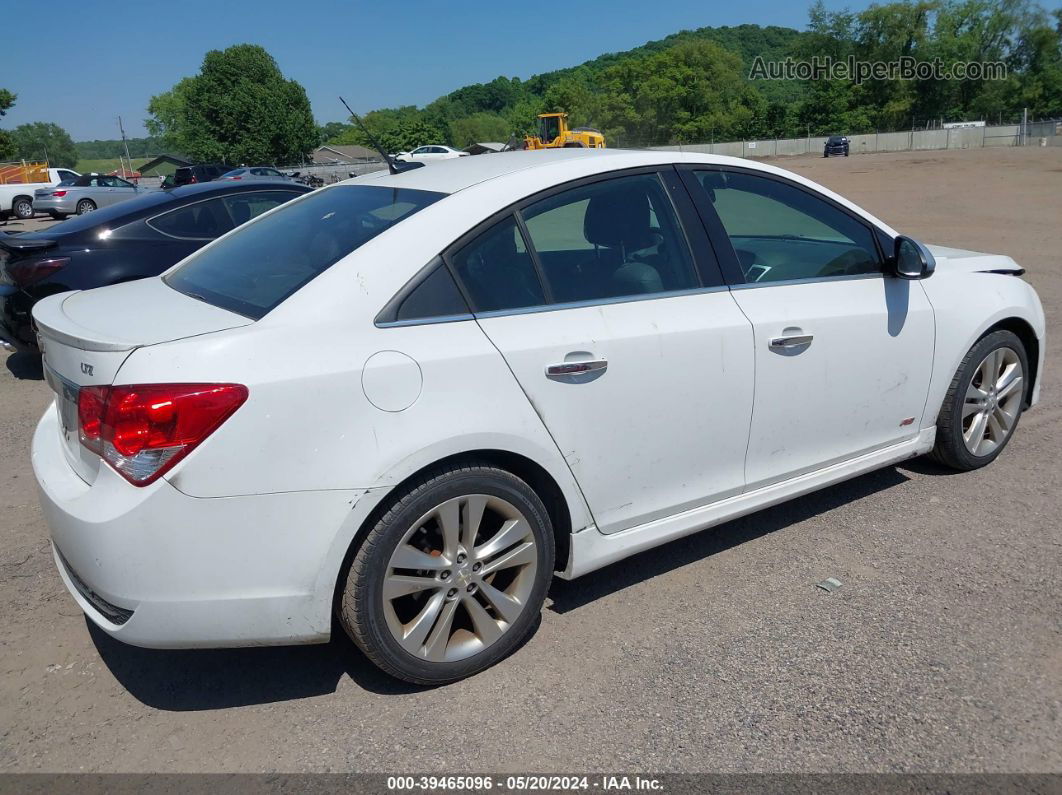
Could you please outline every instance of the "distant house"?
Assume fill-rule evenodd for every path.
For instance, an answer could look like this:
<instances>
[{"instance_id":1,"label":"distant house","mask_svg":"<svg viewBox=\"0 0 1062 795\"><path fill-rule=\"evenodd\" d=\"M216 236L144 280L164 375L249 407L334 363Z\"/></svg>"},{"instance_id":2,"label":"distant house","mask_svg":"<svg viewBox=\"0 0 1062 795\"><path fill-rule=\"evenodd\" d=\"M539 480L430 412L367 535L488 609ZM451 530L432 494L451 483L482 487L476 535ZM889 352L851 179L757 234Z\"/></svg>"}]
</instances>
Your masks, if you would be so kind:
<instances>
[{"instance_id":1,"label":"distant house","mask_svg":"<svg viewBox=\"0 0 1062 795\"><path fill-rule=\"evenodd\" d=\"M476 155L483 154L500 152L505 149L506 144L499 142L478 142L472 144L464 149L463 151L467 152L472 155Z\"/></svg>"},{"instance_id":2,"label":"distant house","mask_svg":"<svg viewBox=\"0 0 1062 795\"><path fill-rule=\"evenodd\" d=\"M357 145L323 145L314 150L311 156L312 163L318 165L331 165L376 162L381 160L380 155L373 149Z\"/></svg>"},{"instance_id":3,"label":"distant house","mask_svg":"<svg viewBox=\"0 0 1062 795\"><path fill-rule=\"evenodd\" d=\"M175 168L192 165L194 162L182 156L171 154L162 154L139 166L139 170L141 174L147 174L151 172L158 175L174 174Z\"/></svg>"}]
</instances>

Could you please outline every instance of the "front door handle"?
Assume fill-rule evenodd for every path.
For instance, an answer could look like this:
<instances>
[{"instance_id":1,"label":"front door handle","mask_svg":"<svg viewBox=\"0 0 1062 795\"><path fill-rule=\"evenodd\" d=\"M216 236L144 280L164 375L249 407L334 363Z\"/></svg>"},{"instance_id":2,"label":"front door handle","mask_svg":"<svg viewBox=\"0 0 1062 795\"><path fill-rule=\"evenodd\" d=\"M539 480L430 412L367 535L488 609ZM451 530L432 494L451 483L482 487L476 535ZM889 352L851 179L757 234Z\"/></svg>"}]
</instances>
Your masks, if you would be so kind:
<instances>
[{"instance_id":1,"label":"front door handle","mask_svg":"<svg viewBox=\"0 0 1062 795\"><path fill-rule=\"evenodd\" d=\"M813 335L809 334L802 334L798 335L782 336L770 339L769 344L770 348L778 350L787 350L801 347L809 345L813 340Z\"/></svg>"},{"instance_id":2,"label":"front door handle","mask_svg":"<svg viewBox=\"0 0 1062 795\"><path fill-rule=\"evenodd\" d=\"M594 372L602 371L607 369L607 360L603 359L598 359L594 360L566 362L547 366L546 371L547 377L581 375Z\"/></svg>"}]
</instances>

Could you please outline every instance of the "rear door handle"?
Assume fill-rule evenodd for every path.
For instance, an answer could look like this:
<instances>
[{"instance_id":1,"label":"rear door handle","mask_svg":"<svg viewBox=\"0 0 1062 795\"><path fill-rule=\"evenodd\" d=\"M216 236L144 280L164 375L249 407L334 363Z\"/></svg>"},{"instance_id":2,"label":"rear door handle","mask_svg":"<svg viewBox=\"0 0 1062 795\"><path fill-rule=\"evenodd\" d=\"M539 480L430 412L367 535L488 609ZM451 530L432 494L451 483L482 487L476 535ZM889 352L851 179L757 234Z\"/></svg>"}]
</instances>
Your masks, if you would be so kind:
<instances>
[{"instance_id":1,"label":"rear door handle","mask_svg":"<svg viewBox=\"0 0 1062 795\"><path fill-rule=\"evenodd\" d=\"M561 376L580 375L600 371L607 369L607 360L603 359L595 359L597 360L566 362L547 366L546 371L547 376Z\"/></svg>"},{"instance_id":2,"label":"rear door handle","mask_svg":"<svg viewBox=\"0 0 1062 795\"><path fill-rule=\"evenodd\" d=\"M786 350L806 346L810 344L813 340L813 335L809 334L802 334L800 335L781 336L770 339L769 344L770 348Z\"/></svg>"}]
</instances>

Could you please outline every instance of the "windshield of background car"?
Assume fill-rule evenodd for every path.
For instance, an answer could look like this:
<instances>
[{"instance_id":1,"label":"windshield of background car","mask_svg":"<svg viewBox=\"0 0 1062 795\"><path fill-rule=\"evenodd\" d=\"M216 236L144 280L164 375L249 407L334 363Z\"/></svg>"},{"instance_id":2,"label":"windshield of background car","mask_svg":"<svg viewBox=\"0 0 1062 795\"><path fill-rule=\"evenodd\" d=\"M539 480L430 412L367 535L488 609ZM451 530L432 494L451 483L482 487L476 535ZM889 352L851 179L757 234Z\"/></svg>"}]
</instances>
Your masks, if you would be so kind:
<instances>
[{"instance_id":1,"label":"windshield of background car","mask_svg":"<svg viewBox=\"0 0 1062 795\"><path fill-rule=\"evenodd\" d=\"M238 228L212 245L192 255L163 279L169 286L187 295L258 320L311 280L342 258L384 231L444 197L443 193L377 186L351 185L320 190L283 206L267 216Z\"/></svg>"}]
</instances>

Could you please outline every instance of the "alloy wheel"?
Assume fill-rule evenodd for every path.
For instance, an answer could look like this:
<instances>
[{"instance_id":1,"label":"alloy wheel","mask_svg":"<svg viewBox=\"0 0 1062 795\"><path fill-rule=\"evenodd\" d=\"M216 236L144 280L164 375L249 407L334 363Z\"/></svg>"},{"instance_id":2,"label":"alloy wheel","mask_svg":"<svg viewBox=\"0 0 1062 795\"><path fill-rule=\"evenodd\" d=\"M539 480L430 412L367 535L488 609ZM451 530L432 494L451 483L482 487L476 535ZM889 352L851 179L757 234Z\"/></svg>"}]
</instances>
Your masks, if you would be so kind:
<instances>
[{"instance_id":1,"label":"alloy wheel","mask_svg":"<svg viewBox=\"0 0 1062 795\"><path fill-rule=\"evenodd\" d=\"M538 561L537 542L530 522L511 502L492 495L475 494L449 499L429 511L410 527L392 553L382 584L384 615L393 638L411 655L433 662L452 662L475 655L498 641L513 625L526 608L533 589Z\"/></svg>"},{"instance_id":2,"label":"alloy wheel","mask_svg":"<svg viewBox=\"0 0 1062 795\"><path fill-rule=\"evenodd\" d=\"M1001 347L989 352L974 371L971 381L967 388L962 415L962 434L967 450L974 455L983 457L990 454L1005 442L1015 425L1020 414L1024 388L1022 363L1017 353L1008 347Z\"/></svg>"}]
</instances>

